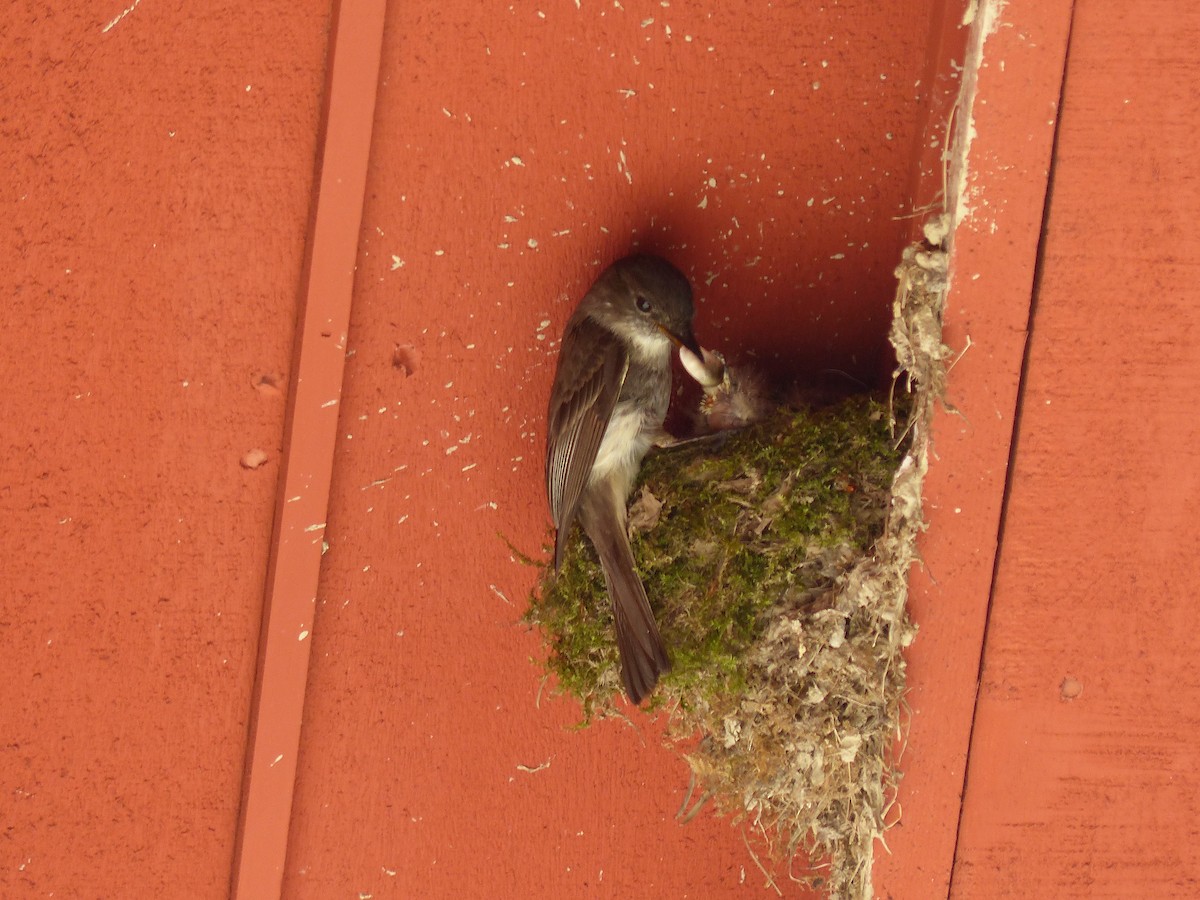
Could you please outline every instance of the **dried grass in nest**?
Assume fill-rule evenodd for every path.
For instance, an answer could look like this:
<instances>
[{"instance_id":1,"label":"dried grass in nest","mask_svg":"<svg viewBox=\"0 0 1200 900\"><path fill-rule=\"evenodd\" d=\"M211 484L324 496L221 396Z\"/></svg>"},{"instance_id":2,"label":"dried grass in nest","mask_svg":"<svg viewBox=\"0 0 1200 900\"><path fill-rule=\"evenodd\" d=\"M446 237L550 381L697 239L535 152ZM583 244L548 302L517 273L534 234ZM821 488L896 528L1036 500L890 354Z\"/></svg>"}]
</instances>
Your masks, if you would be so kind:
<instances>
[{"instance_id":1,"label":"dried grass in nest","mask_svg":"<svg viewBox=\"0 0 1200 900\"><path fill-rule=\"evenodd\" d=\"M777 856L790 861L799 852L823 867L800 879L824 887L833 897L870 898L874 845L887 828L889 804L897 782L906 648L917 631L906 615L907 572L916 558L915 539L922 527L921 482L926 469L928 423L943 386L947 350L941 342L941 312L946 284L945 253L924 243L903 253L890 337L898 359L892 397L882 401L856 397L822 411L780 410L758 425L729 436L720 448L694 447L648 458L631 513L635 555L674 664L651 703L670 712L672 738L691 747L685 755L698 781L722 808L748 818L777 836ZM586 718L616 713L613 701L620 689L611 615L591 546L577 535L560 575L545 572L526 619L542 628L552 649L546 667L557 676L559 689L580 699Z\"/></svg>"}]
</instances>

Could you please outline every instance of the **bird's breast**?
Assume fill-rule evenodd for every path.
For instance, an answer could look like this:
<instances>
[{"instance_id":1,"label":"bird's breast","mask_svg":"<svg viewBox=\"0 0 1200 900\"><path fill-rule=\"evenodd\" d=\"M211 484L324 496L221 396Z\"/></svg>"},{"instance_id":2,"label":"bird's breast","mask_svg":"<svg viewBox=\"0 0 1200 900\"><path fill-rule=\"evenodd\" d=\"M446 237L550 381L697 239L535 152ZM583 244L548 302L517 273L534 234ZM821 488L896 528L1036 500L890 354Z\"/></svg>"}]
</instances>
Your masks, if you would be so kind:
<instances>
[{"instance_id":1,"label":"bird's breast","mask_svg":"<svg viewBox=\"0 0 1200 900\"><path fill-rule=\"evenodd\" d=\"M626 494L631 487L643 458L650 447L662 424L662 417L653 415L653 411L631 401L622 401L617 404L600 444L589 478L589 482L612 481L620 494Z\"/></svg>"}]
</instances>

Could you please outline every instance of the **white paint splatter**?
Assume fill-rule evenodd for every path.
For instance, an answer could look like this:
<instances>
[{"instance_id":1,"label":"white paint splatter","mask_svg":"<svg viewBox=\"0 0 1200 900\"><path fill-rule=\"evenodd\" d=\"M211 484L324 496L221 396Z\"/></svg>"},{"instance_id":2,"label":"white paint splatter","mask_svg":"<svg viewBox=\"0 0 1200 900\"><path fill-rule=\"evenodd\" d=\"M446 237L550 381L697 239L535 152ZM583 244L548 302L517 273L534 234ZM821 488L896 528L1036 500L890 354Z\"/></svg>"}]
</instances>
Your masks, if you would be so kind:
<instances>
[{"instance_id":1,"label":"white paint splatter","mask_svg":"<svg viewBox=\"0 0 1200 900\"><path fill-rule=\"evenodd\" d=\"M141 0L133 0L132 4L126 8L104 26L101 31L102 35L110 30L127 16L133 12L136 7L140 4Z\"/></svg>"}]
</instances>

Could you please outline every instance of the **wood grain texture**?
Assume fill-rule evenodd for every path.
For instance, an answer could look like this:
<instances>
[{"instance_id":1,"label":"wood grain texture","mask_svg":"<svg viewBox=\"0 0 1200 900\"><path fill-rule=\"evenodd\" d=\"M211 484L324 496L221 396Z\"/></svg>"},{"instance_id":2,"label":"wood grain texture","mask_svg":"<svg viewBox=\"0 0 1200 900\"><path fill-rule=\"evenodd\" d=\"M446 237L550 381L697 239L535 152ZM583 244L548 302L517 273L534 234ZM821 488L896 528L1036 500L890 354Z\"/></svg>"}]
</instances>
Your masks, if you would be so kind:
<instances>
[{"instance_id":1,"label":"wood grain texture","mask_svg":"<svg viewBox=\"0 0 1200 900\"><path fill-rule=\"evenodd\" d=\"M311 185L328 4L183 5L120 2L102 4L16 2L5 9L0 88L0 242L3 324L0 333L0 690L0 895L4 897L223 897L227 888L283 413L283 392L258 383L264 374L285 385ZM254 448L267 453L263 467L246 470L239 461Z\"/></svg>"},{"instance_id":2,"label":"wood grain texture","mask_svg":"<svg viewBox=\"0 0 1200 900\"><path fill-rule=\"evenodd\" d=\"M1200 187L1193 133L1200 107L1197 91L1200 11L1169 2L1077 3L1020 422L989 629L954 883L955 899L1019 895L1062 898L1187 897L1200 893L1200 677L1196 669L1195 587L1200 581L1200 469L1195 399L1200 383L1200 240L1193 225L1200 216Z\"/></svg>"}]
</instances>

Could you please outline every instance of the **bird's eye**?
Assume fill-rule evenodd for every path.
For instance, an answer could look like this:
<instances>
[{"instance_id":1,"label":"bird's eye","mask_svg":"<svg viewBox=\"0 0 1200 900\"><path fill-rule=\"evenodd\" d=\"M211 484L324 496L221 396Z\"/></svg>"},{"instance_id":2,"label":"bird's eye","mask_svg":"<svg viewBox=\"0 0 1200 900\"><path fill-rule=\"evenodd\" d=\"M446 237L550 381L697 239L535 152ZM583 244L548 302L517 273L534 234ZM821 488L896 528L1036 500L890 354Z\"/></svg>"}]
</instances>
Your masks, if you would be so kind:
<instances>
[{"instance_id":1,"label":"bird's eye","mask_svg":"<svg viewBox=\"0 0 1200 900\"><path fill-rule=\"evenodd\" d=\"M651 302L644 296L640 294L636 296L635 301L637 309L643 313L649 313L651 310Z\"/></svg>"}]
</instances>

